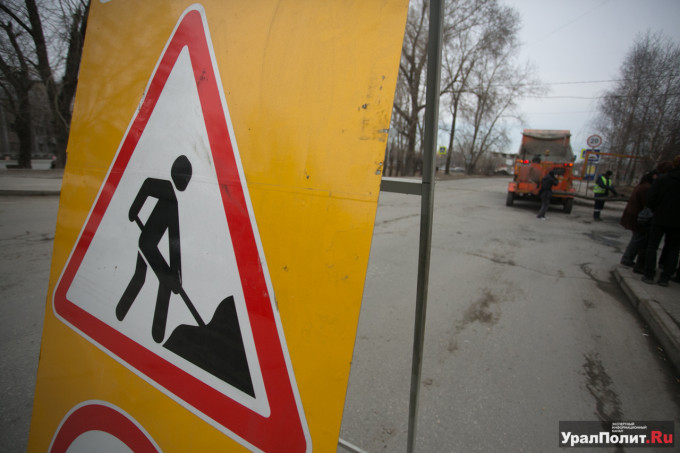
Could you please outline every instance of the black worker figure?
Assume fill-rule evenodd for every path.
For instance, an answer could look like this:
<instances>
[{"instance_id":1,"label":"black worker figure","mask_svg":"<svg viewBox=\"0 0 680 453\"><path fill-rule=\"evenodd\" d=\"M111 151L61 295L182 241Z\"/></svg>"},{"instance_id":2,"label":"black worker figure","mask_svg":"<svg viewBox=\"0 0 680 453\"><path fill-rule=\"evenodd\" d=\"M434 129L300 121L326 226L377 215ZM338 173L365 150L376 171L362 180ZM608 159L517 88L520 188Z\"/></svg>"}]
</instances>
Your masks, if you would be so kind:
<instances>
[{"instance_id":1,"label":"black worker figure","mask_svg":"<svg viewBox=\"0 0 680 453\"><path fill-rule=\"evenodd\" d=\"M158 278L159 284L151 332L154 340L159 344L164 338L171 292L178 294L181 290L181 257L178 203L174 188L180 191L185 190L192 176L192 167L187 157L183 155L174 160L171 170L172 183L164 179L146 178L129 210L129 221L137 223L141 230L138 243L139 249L135 271L116 308L116 315L119 320L123 320L139 293L145 281L147 270L147 261ZM137 217L149 196L158 200L145 224ZM159 249L159 243L167 230L168 235L170 263L167 263Z\"/></svg>"},{"instance_id":2,"label":"black worker figure","mask_svg":"<svg viewBox=\"0 0 680 453\"><path fill-rule=\"evenodd\" d=\"M192 167L187 157L183 155L176 159L171 168L172 181L154 178L146 178L130 208L128 216L131 222L136 222L141 231L138 243L139 250L134 274L116 307L116 318L122 322L145 282L148 264L157 276L159 284L151 330L153 340L158 344L164 341L171 292L180 295L198 325L181 324L169 336L163 347L251 396L255 395L234 298L230 296L223 299L217 306L209 323L205 323L182 287L181 256L178 203L175 190L184 191L192 178ZM158 199L146 223L142 223L138 215L149 197ZM169 264L159 250L159 243L167 231L169 246Z\"/></svg>"}]
</instances>

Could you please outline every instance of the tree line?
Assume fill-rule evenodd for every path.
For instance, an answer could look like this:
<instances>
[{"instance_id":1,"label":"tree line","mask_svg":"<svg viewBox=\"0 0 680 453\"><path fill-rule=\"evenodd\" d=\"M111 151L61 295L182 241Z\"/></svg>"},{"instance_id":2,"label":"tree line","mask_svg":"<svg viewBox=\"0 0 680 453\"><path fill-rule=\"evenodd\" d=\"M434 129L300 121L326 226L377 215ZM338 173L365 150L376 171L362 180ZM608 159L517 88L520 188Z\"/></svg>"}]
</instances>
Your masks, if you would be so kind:
<instances>
[{"instance_id":1,"label":"tree line","mask_svg":"<svg viewBox=\"0 0 680 453\"><path fill-rule=\"evenodd\" d=\"M1 0L0 6L0 109L3 113L0 118L10 117L10 125L17 137L19 144L18 167L30 169L32 152L37 148L36 142L39 131L46 142L46 148L56 156L56 165L61 168L65 163L69 130L89 7L89 0ZM5 136L3 147L9 145Z\"/></svg>"},{"instance_id":2,"label":"tree line","mask_svg":"<svg viewBox=\"0 0 680 453\"><path fill-rule=\"evenodd\" d=\"M613 169L622 183L635 184L642 174L652 169L661 161L668 161L680 153L680 45L659 33L648 32L635 40L620 67L618 78L613 88L605 92L599 102L597 123L607 144L603 151L633 157L614 159Z\"/></svg>"},{"instance_id":3,"label":"tree line","mask_svg":"<svg viewBox=\"0 0 680 453\"><path fill-rule=\"evenodd\" d=\"M443 172L449 174L454 157L456 166L462 166L468 174L478 172L491 152L504 150L510 141L502 118L521 118L516 105L520 98L542 94L545 90L536 77L530 63L521 63L518 59L520 44L518 36L521 23L518 11L498 0L451 0L446 2L446 11L443 20L443 42L441 75L440 130L449 137ZM428 32L428 1L411 0L403 44L392 118L391 132L385 155L385 174L389 176L413 175L420 170L423 143L422 118L425 105L425 78Z\"/></svg>"},{"instance_id":4,"label":"tree line","mask_svg":"<svg viewBox=\"0 0 680 453\"><path fill-rule=\"evenodd\" d=\"M444 20L440 110L440 130L448 142L445 164L440 169L449 174L453 159L456 167L463 167L468 174L490 172L493 168L492 152L504 152L510 142L505 119L523 120L516 104L522 98L539 97L547 93L547 88L536 76L531 62L519 62L519 32L521 21L516 10L498 0L448 0ZM614 168L622 181L632 182L661 161L669 160L680 152L680 46L661 34L650 32L636 39L621 65L619 79L612 88L601 95L595 124L607 144L603 151L636 157L614 159ZM422 119L424 108L428 1L411 0L403 44L389 140L385 152L385 174L389 176L414 175L421 169L423 140Z\"/></svg>"},{"instance_id":5,"label":"tree line","mask_svg":"<svg viewBox=\"0 0 680 453\"><path fill-rule=\"evenodd\" d=\"M488 171L492 153L506 151L509 142L508 119L522 120L517 105L522 98L544 95L548 90L536 77L531 63L519 61L521 19L517 11L500 0L447 0L443 22L443 45L441 74L440 131L448 142L442 171L449 173L452 167L463 167L468 174ZM0 0L0 118L16 135L19 145L18 166L29 168L38 137L45 137L57 158L57 167L65 164L69 128L90 2L86 0ZM616 163L617 174L631 180L657 163L677 153L680 140L680 47L659 34L649 33L636 40L620 68L620 80L601 96L596 124L608 146L605 151L634 156L638 159L619 159ZM384 174L388 176L415 175L422 164L429 5L428 0L411 0L403 41L389 137L385 153Z\"/></svg>"}]
</instances>

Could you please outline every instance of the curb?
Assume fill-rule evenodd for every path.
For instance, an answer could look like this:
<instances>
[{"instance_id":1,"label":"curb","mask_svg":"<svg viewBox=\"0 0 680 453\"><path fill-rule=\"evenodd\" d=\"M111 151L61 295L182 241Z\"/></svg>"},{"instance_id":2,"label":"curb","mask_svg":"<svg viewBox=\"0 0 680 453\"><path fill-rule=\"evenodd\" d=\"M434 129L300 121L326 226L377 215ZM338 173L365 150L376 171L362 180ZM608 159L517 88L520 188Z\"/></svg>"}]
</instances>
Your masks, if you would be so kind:
<instances>
[{"instance_id":1,"label":"curb","mask_svg":"<svg viewBox=\"0 0 680 453\"><path fill-rule=\"evenodd\" d=\"M591 197L575 196L574 199L574 203L583 206L588 206L593 207L595 198ZM605 199L605 202L611 203L628 202L624 199ZM619 206L621 210L625 207L625 203L624 205L615 205L613 206Z\"/></svg>"},{"instance_id":2,"label":"curb","mask_svg":"<svg viewBox=\"0 0 680 453\"><path fill-rule=\"evenodd\" d=\"M631 288L624 277L619 272L618 267L614 271L615 278L633 306L644 320L649 326L652 333L663 348L668 358L678 373L680 373L680 327L673 321L671 317L661 305L658 301L651 299L641 299Z\"/></svg>"},{"instance_id":3,"label":"curb","mask_svg":"<svg viewBox=\"0 0 680 453\"><path fill-rule=\"evenodd\" d=\"M0 196L59 196L61 191L59 190L32 190L10 189L0 189Z\"/></svg>"},{"instance_id":4,"label":"curb","mask_svg":"<svg viewBox=\"0 0 680 453\"><path fill-rule=\"evenodd\" d=\"M655 336L664 349L667 356L678 372L680 372L680 341L677 340L680 338L680 330L663 308L658 302L651 300L646 300L641 302L638 310L642 317L646 320Z\"/></svg>"}]
</instances>

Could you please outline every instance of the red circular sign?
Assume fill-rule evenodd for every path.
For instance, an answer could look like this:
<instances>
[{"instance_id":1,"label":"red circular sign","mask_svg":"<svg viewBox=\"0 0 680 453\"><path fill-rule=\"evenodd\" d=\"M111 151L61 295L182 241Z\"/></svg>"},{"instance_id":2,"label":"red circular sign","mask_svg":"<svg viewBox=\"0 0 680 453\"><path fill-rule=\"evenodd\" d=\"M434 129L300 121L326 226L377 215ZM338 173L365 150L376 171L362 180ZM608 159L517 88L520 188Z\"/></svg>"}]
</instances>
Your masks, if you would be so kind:
<instances>
[{"instance_id":1,"label":"red circular sign","mask_svg":"<svg viewBox=\"0 0 680 453\"><path fill-rule=\"evenodd\" d=\"M602 143L602 137L598 135L593 135L589 137L588 136L587 143L588 147L591 148L595 148L599 147Z\"/></svg>"},{"instance_id":2,"label":"red circular sign","mask_svg":"<svg viewBox=\"0 0 680 453\"><path fill-rule=\"evenodd\" d=\"M69 412L58 428L49 450L50 453L65 453L79 437L84 434L97 431L109 434L124 444L134 452L158 453L160 450L154 441L136 421L120 409L108 403L97 401L90 401L77 406Z\"/></svg>"}]
</instances>

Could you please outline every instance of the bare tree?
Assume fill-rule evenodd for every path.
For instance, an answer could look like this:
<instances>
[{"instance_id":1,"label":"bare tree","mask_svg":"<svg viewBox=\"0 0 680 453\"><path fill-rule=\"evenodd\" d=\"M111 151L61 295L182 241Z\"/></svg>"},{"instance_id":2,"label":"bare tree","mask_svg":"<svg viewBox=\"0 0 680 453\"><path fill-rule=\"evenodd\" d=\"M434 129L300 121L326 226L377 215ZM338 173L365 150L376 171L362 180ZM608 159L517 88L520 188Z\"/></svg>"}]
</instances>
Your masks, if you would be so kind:
<instances>
[{"instance_id":1,"label":"bare tree","mask_svg":"<svg viewBox=\"0 0 680 453\"><path fill-rule=\"evenodd\" d=\"M473 33L477 38L470 49L470 57L465 70L458 72L464 75L457 84L454 78L451 97L455 106L452 110L453 116L449 149L454 148L453 144L456 133L456 120L462 120L461 141L458 147L464 158L466 173L471 174L477 171L480 160L494 150L502 150L509 142L506 131L499 126L501 118L514 115L518 100L523 97L538 94L545 91L533 75L533 70L529 62L522 66L516 61L519 50L518 37L520 20L516 11L495 1L485 1L479 9L482 19L466 33Z\"/></svg>"},{"instance_id":2,"label":"bare tree","mask_svg":"<svg viewBox=\"0 0 680 453\"><path fill-rule=\"evenodd\" d=\"M507 64L506 55L502 54L485 61L473 73L474 82L470 87L469 101L465 106L462 112L466 127L463 132L467 138L467 143L461 149L465 162L466 172L470 174L474 173L479 159L494 150L501 150L509 141L505 130L499 127L499 122L503 116L509 115L516 107L517 100L533 90L536 85L525 81L532 79L530 66L520 68Z\"/></svg>"},{"instance_id":3,"label":"bare tree","mask_svg":"<svg viewBox=\"0 0 680 453\"><path fill-rule=\"evenodd\" d=\"M30 154L33 147L34 135L30 125L33 106L29 102L29 92L39 82L45 89L51 119L50 124L55 141L58 167L65 164L67 142L71 116L71 108L76 85L89 5L89 1L79 0L44 1L39 4L36 0L7 0L0 3L0 22L5 34L0 50L0 70L2 74L1 85L16 118L14 126L20 141L20 166L30 167ZM65 50L53 47L61 43L65 43ZM54 50L52 59L49 55L50 49Z\"/></svg>"},{"instance_id":4,"label":"bare tree","mask_svg":"<svg viewBox=\"0 0 680 453\"><path fill-rule=\"evenodd\" d=\"M639 159L619 159L616 164L617 172L624 181L633 182L644 172L660 161L672 158L680 149L680 46L662 35L649 33L637 38L620 68L620 79L616 86L603 95L598 108L598 124L611 145L610 149L613 153L631 155Z\"/></svg>"},{"instance_id":5,"label":"bare tree","mask_svg":"<svg viewBox=\"0 0 680 453\"><path fill-rule=\"evenodd\" d=\"M445 33L444 37L445 49L443 60L443 81L441 89L442 96L448 99L449 112L451 116L445 173L449 173L453 153L457 122L464 95L467 91L470 75L484 52L495 47L494 37L497 33L495 29L495 11L498 7L497 1L479 0L464 2L452 2L447 13Z\"/></svg>"},{"instance_id":6,"label":"bare tree","mask_svg":"<svg viewBox=\"0 0 680 453\"><path fill-rule=\"evenodd\" d=\"M397 167L398 174L414 175L416 167L416 150L418 135L418 127L424 107L424 72L427 58L428 22L428 2L421 0L413 0L409 9L402 50L397 88L393 110L396 117L393 121L398 134L402 136L405 142L404 156L403 169Z\"/></svg>"},{"instance_id":7,"label":"bare tree","mask_svg":"<svg viewBox=\"0 0 680 453\"><path fill-rule=\"evenodd\" d=\"M424 99L425 95L424 74L427 57L428 25L428 12L429 2L422 0L413 0L410 6L403 43L398 82L394 105L393 126L399 137L396 141L399 153L403 155L403 164L398 169L398 174L413 175L418 165L417 153L423 141L420 132L422 128L422 116L425 106ZM445 48L443 57L450 60L460 47L455 44L465 29L472 28L474 23L480 19L481 6L489 0L455 0L447 3L443 31L443 40ZM451 93L453 82L448 82L448 86L442 89L442 94Z\"/></svg>"},{"instance_id":8,"label":"bare tree","mask_svg":"<svg viewBox=\"0 0 680 453\"><path fill-rule=\"evenodd\" d=\"M453 150L463 144L470 157L466 166L469 172L474 171L477 160L490 150L501 147L507 141L498 127L499 119L511 113L519 96L523 96L535 89L527 69L518 70L514 62L517 51L518 15L514 9L502 5L499 0L453 0L448 2L443 22L442 107L447 108L450 120L448 153L445 171L449 172ZM398 138L392 138L386 156L391 162L395 155L404 155L403 166L397 159L397 171L403 168L402 174L411 175L417 170L422 142L422 114L424 107L424 70L426 61L428 1L412 0L405 32L399 76L395 98L392 127ZM458 145L454 144L461 119L465 135Z\"/></svg>"},{"instance_id":9,"label":"bare tree","mask_svg":"<svg viewBox=\"0 0 680 453\"><path fill-rule=\"evenodd\" d=\"M19 140L19 152L18 165L23 168L31 168L31 154L34 147L34 135L32 127L32 111L30 99L30 92L34 84L31 64L23 50L22 35L11 22L3 22L1 26L4 32L4 38L2 44L0 56L0 71L2 75L0 82L3 94L4 105L14 116L13 127Z\"/></svg>"}]
</instances>

